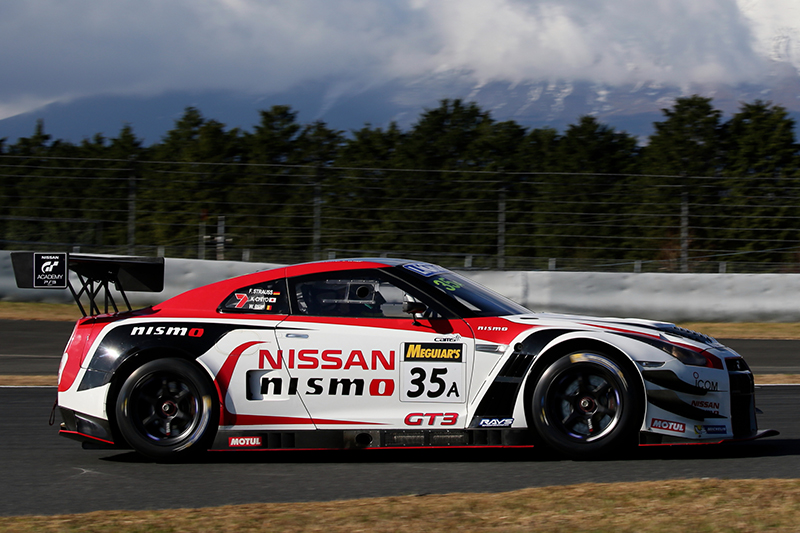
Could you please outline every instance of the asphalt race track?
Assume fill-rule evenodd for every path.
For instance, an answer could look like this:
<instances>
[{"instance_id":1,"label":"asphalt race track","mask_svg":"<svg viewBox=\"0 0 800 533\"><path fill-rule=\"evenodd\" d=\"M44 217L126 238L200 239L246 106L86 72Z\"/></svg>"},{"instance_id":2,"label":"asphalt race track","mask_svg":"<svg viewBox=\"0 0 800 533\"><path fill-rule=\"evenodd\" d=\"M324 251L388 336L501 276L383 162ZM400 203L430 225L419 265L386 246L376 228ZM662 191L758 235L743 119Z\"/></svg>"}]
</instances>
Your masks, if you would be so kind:
<instances>
[{"instance_id":1,"label":"asphalt race track","mask_svg":"<svg viewBox=\"0 0 800 533\"><path fill-rule=\"evenodd\" d=\"M294 502L398 495L461 492L498 492L523 488L591 482L612 482L692 478L800 478L800 431L792 407L800 402L800 386L759 386L756 392L760 427L780 430L781 436L745 443L693 446L641 447L624 460L589 462L562 460L537 449L481 450L375 450L320 452L233 452L209 454L197 462L185 464L155 464L125 450L83 450L79 443L57 436L57 425L47 425L56 394L55 387L0 388L0 406L4 415L0 420L0 515L56 514L118 509L155 509L263 502ZM71 323L0 321L4 344L0 351L0 374L46 374L57 370L59 355L71 331ZM756 372L800 372L795 360L800 341L729 341L730 345L746 357Z\"/></svg>"},{"instance_id":2,"label":"asphalt race track","mask_svg":"<svg viewBox=\"0 0 800 533\"><path fill-rule=\"evenodd\" d=\"M156 464L142 459L135 453L122 450L83 450L78 443L58 436L56 426L49 426L47 421L55 396L55 388L0 388L0 403L6 416L0 418L0 476L1 482L0 515L79 513L100 510L125 509L133 510L208 506L262 502L295 502L399 495L462 492L499 492L523 488L589 482L609 482L695 478L800 478L800 432L792 406L800 399L800 386L770 386L757 388L758 405L765 413L759 417L759 426L780 429L780 436L747 443L696 446L641 447L626 460L594 462L560 460L535 449L495 450L375 450L320 452L230 452L210 454L201 461L188 464Z\"/></svg>"}]
</instances>

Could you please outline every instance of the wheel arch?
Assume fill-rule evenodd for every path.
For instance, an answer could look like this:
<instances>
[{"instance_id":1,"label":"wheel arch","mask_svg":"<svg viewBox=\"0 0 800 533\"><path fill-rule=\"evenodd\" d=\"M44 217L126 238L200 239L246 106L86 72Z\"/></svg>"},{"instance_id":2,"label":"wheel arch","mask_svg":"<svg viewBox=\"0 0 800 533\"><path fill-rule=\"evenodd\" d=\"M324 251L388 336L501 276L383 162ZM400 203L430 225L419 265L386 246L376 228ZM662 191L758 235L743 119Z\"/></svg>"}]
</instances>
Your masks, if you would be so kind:
<instances>
[{"instance_id":1,"label":"wheel arch","mask_svg":"<svg viewBox=\"0 0 800 533\"><path fill-rule=\"evenodd\" d=\"M128 354L115 370L106 399L106 412L115 443L127 444L119 429L115 407L121 388L129 376L138 368L151 361L166 358L179 358L185 360L200 369L208 379L209 383L216 392L218 405L222 400L219 396L219 391L214 382L213 377L208 374L208 370L202 365L197 362L197 357L185 351L171 347L161 347L157 346L145 348Z\"/></svg>"},{"instance_id":2,"label":"wheel arch","mask_svg":"<svg viewBox=\"0 0 800 533\"><path fill-rule=\"evenodd\" d=\"M533 422L533 410L532 401L534 390L539 379L548 367L560 358L573 352L596 350L604 354L612 356L634 376L632 386L636 387L641 394L642 402L642 425L646 419L647 405L647 399L645 383L641 371L631 356L619 347L604 340L593 337L569 335L566 339L556 339L543 349L533 362L526 376L521 397L518 399L523 402L526 422L526 426L532 431L536 431Z\"/></svg>"}]
</instances>

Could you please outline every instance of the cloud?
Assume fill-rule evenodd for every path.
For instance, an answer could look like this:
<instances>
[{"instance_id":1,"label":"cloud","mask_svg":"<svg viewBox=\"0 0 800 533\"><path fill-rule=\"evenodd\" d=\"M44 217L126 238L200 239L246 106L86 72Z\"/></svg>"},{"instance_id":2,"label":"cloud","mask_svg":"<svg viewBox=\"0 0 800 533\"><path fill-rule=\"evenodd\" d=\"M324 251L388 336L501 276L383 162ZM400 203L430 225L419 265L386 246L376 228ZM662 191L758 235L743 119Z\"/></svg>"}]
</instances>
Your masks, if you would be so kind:
<instances>
[{"instance_id":1,"label":"cloud","mask_svg":"<svg viewBox=\"0 0 800 533\"><path fill-rule=\"evenodd\" d=\"M512 82L553 79L574 79L613 84L635 83L642 80L679 85L695 82L708 83L736 83L755 79L764 74L765 60L754 51L750 22L732 0L649 0L609 0L599 2L592 0L550 1L496 0L416 0L413 7L426 13L432 30L438 37L441 46L426 58L429 68L469 69L481 81L504 79Z\"/></svg>"},{"instance_id":2,"label":"cloud","mask_svg":"<svg viewBox=\"0 0 800 533\"><path fill-rule=\"evenodd\" d=\"M380 62L398 46L392 25L405 15L382 1L352 0L284 0L267 2L250 0L121 0L112 2L47 0L5 0L0 6L0 67L6 74L0 90L0 102L66 99L93 94L152 94L172 90L237 90L256 93L280 92L305 81L337 77L366 83L381 70Z\"/></svg>"},{"instance_id":3,"label":"cloud","mask_svg":"<svg viewBox=\"0 0 800 533\"><path fill-rule=\"evenodd\" d=\"M665 84L719 83L732 84L757 80L767 72L769 58L800 62L796 36L800 23L800 10L791 7L793 0L648 0L428 0L129 0L98 2L94 0L4 0L0 5L0 67L5 76L0 88L0 117L44 103L94 95L151 95L171 91L237 91L261 95L285 91L309 82L331 83L331 99L343 92L355 93L390 81L407 80L417 92L426 80L450 77L480 85L495 81L583 80L614 85L646 81ZM770 45L770 39L783 27L784 45ZM780 17L780 5L792 10L793 21Z\"/></svg>"}]
</instances>

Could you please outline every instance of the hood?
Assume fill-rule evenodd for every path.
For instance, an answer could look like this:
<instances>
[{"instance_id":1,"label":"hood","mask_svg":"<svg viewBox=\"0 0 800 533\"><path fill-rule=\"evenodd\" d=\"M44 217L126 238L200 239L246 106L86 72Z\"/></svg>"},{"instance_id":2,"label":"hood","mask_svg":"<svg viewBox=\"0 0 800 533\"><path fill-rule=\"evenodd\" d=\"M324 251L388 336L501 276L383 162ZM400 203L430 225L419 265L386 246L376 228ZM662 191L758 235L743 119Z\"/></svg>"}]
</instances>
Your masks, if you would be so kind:
<instances>
[{"instance_id":1,"label":"hood","mask_svg":"<svg viewBox=\"0 0 800 533\"><path fill-rule=\"evenodd\" d=\"M602 330L615 329L624 329L634 333L638 333L646 335L654 335L678 337L686 341L691 341L705 348L723 346L717 340L708 335L685 328L680 327L672 323L633 318L599 317L549 313L534 313L534 314L518 317L528 324L533 320L539 321L540 325L550 325L562 327L567 325L578 326L585 328L597 328Z\"/></svg>"}]
</instances>

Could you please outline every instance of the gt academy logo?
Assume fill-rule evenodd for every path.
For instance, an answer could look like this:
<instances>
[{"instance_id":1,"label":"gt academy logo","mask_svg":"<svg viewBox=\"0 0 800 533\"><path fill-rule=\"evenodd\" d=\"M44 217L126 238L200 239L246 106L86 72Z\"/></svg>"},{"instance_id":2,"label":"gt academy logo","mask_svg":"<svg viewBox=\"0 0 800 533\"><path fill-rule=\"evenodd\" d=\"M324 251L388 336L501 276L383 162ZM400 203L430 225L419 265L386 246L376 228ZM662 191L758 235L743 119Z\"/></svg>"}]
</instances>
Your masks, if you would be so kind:
<instances>
[{"instance_id":1,"label":"gt academy logo","mask_svg":"<svg viewBox=\"0 0 800 533\"><path fill-rule=\"evenodd\" d=\"M659 429L679 433L685 433L685 424L677 422L654 418L651 421L651 427L654 429Z\"/></svg>"},{"instance_id":2,"label":"gt academy logo","mask_svg":"<svg viewBox=\"0 0 800 533\"><path fill-rule=\"evenodd\" d=\"M260 447L262 444L262 438L259 436L254 436L252 437L229 437L229 447Z\"/></svg>"},{"instance_id":3,"label":"gt academy logo","mask_svg":"<svg viewBox=\"0 0 800 533\"><path fill-rule=\"evenodd\" d=\"M462 362L463 354L463 344L457 344L416 343L415 343L415 344L405 344L404 361L440 361L445 360L451 362Z\"/></svg>"},{"instance_id":4,"label":"gt academy logo","mask_svg":"<svg viewBox=\"0 0 800 533\"><path fill-rule=\"evenodd\" d=\"M67 253L44 254L46 253L34 253L34 275L33 288L67 288Z\"/></svg>"},{"instance_id":5,"label":"gt academy logo","mask_svg":"<svg viewBox=\"0 0 800 533\"><path fill-rule=\"evenodd\" d=\"M478 426L481 427L487 427L491 428L500 427L511 427L514 421L514 418L502 418L504 419L496 418L485 418L480 420Z\"/></svg>"}]
</instances>

